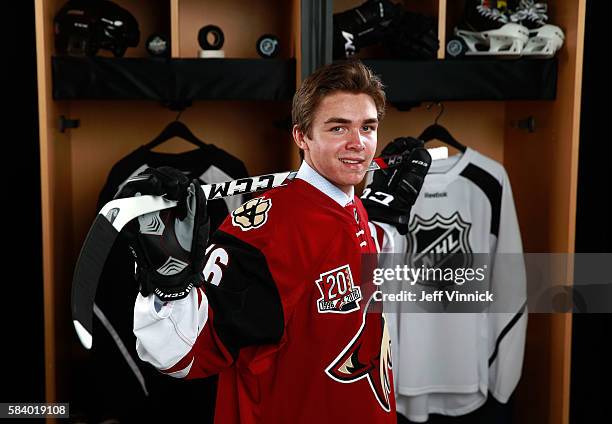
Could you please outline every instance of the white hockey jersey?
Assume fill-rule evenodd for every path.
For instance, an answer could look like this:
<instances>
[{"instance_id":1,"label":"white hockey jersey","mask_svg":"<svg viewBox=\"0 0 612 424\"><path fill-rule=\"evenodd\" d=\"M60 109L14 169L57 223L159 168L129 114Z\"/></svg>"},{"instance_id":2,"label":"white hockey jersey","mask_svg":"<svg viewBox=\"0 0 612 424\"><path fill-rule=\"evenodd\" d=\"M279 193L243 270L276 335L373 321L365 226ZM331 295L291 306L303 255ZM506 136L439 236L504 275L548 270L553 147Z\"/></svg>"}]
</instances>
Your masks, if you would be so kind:
<instances>
[{"instance_id":1,"label":"white hockey jersey","mask_svg":"<svg viewBox=\"0 0 612 424\"><path fill-rule=\"evenodd\" d=\"M518 382L521 374L527 318L525 269L521 255L502 255L509 253L522 253L522 244L509 179L503 167L498 163L468 148L465 153L433 162L420 194L412 210L408 235L402 237L387 224L379 224L387 232L382 252L415 253L436 249L435 244L444 243L444 234L455 234L455 240L461 240L459 249L466 253L490 253L489 278L497 296L505 296L512 307L500 313L401 313L389 317L390 331L393 339L393 365L397 410L412 421L424 423L432 413L454 416L466 414L480 407L491 393L499 402L506 403Z\"/></svg>"}]
</instances>

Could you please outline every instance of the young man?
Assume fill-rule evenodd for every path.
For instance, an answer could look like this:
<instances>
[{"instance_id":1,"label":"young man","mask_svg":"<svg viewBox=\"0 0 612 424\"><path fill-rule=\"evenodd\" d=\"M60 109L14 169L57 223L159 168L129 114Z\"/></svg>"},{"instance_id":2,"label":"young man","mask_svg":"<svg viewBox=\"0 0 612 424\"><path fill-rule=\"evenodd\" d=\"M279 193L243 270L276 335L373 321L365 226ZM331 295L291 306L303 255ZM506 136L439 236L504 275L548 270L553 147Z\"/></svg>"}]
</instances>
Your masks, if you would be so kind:
<instances>
[{"instance_id":1,"label":"young man","mask_svg":"<svg viewBox=\"0 0 612 424\"><path fill-rule=\"evenodd\" d=\"M296 179L285 187L271 190L234 210L207 244L206 203L199 189L179 173L167 168L148 170L149 179L127 185L121 196L143 193L162 194L179 201L179 208L142 217L132 230L134 252L137 258L141 291L135 303L134 326L139 356L162 372L178 378L197 378L219 373L215 422L220 423L328 423L345 422L396 423L390 356L390 342L383 315L375 311L366 282L361 280L362 255L378 251L365 209L354 193L354 185L362 181L376 150L378 124L384 115L385 99L380 80L360 62L347 62L325 66L306 78L293 101L293 137L304 157ZM397 222L405 221L431 161L425 149L416 146L407 156L406 163L382 180L372 182L370 203L388 209L384 216L397 216ZM386 153L407 148L405 141L396 142ZM198 405L168 405L168 408L194 408ZM159 231L161 221L167 229Z\"/></svg>"}]
</instances>

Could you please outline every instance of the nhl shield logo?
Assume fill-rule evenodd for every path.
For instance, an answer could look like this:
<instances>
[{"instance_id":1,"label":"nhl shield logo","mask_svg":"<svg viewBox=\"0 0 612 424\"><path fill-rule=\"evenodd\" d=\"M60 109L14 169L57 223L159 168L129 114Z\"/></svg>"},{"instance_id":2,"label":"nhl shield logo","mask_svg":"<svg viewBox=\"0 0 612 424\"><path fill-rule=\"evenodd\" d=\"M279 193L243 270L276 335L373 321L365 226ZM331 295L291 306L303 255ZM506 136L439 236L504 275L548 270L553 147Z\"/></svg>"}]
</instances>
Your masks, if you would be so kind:
<instances>
[{"instance_id":1,"label":"nhl shield logo","mask_svg":"<svg viewBox=\"0 0 612 424\"><path fill-rule=\"evenodd\" d=\"M348 264L323 273L322 273L316 283L321 293L322 297L317 300L317 308L319 313L337 313L344 314L352 312L359 309L359 302L362 298L361 290L354 283L349 265Z\"/></svg>"},{"instance_id":2,"label":"nhl shield logo","mask_svg":"<svg viewBox=\"0 0 612 424\"><path fill-rule=\"evenodd\" d=\"M469 235L471 224L463 220L457 211L451 217L446 218L437 213L429 219L424 219L416 214L410 225L407 237L409 246L409 251L413 252L410 261L412 267L441 268L467 268L472 266L472 253L469 243Z\"/></svg>"},{"instance_id":3,"label":"nhl shield logo","mask_svg":"<svg viewBox=\"0 0 612 424\"><path fill-rule=\"evenodd\" d=\"M261 197L258 197L250 200L245 203L232 212L232 224L244 231L258 228L264 225L267 221L268 217L268 213L272 206L272 200Z\"/></svg>"}]
</instances>

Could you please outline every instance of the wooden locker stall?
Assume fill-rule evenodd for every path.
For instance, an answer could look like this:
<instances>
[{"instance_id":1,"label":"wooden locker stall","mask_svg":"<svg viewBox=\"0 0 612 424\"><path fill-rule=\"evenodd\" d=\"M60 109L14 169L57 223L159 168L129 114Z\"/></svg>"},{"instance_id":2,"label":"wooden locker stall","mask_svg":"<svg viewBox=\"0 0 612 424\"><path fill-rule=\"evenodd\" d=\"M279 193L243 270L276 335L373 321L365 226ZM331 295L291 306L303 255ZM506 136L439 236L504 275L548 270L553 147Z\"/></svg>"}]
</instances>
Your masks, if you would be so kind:
<instances>
[{"instance_id":1,"label":"wooden locker stall","mask_svg":"<svg viewBox=\"0 0 612 424\"><path fill-rule=\"evenodd\" d=\"M439 122L451 131L456 140L502 163L509 174L518 216L525 253L574 253L576 195L585 9L586 0L574 0L566 2L549 2L549 23L560 26L565 32L565 43L556 56L557 83L555 97L549 100L494 100L468 101L457 99L443 101L444 111ZM514 423L555 423L564 424L569 422L569 381L571 345L571 314L529 314L524 365L521 380L515 391ZM421 97L422 104L405 112L390 106L379 132L379 151L389 141L398 136L417 136L438 116L439 108L428 108L429 102L441 99ZM445 45L464 12L464 1L444 0L403 0L402 4L410 11L438 18L439 47L437 58L446 58ZM356 54L363 60L372 59L370 65L375 69L389 69L376 60L383 55L373 47L368 47ZM423 78L441 78L428 82L429 86L445 82L442 77L447 69L448 80L453 81L453 62L438 63L443 70L435 75L424 73ZM334 14L357 6L364 2L357 0L334 0ZM466 58L463 63L473 62L474 73L480 72L491 63L483 58L482 63ZM524 60L499 59L510 70L525 64ZM407 77L404 85L418 90L421 80ZM522 128L530 117L535 123L534 133ZM570 267L560 281L571 282L572 271ZM527 75L525 81L540 78L543 74ZM418 68L426 65L416 60L411 67ZM441 143L432 142L431 146L445 146ZM453 148L449 148L449 154L457 153ZM407 64L403 70L411 70ZM419 72L410 72L411 77Z\"/></svg>"},{"instance_id":2,"label":"wooden locker stall","mask_svg":"<svg viewBox=\"0 0 612 424\"><path fill-rule=\"evenodd\" d=\"M149 99L53 98L54 37L53 18L66 0L35 0L41 168L45 324L46 402L68 402L73 394L72 373L78 373L88 354L80 345L73 331L70 313L70 289L73 268L81 245L96 212L97 197L113 163L156 136L179 113ZM585 0L550 3L550 22L563 28L567 39L556 57L557 82L555 100L446 100L440 121L459 141L502 163L510 175L525 252L574 252L578 141ZM281 38L280 60L293 70L295 87L301 82L301 47L300 0L270 0L242 1L158 0L144 4L135 0L114 0L135 15L140 25L140 45L127 51L126 58L149 60L143 43L152 32L162 32L170 37L172 61L198 57L197 32L204 24L216 24L225 31L225 57L259 61L254 44L262 33L273 33ZM222 95L216 99L196 99L179 117L204 142L214 144L241 159L251 175L288 169L297 165L297 154L289 132L277 125L290 115L290 98L249 100ZM571 316L567 314L530 314L523 376L516 391L515 423L568 423ZM438 107L427 109L429 102L441 99L423 97L421 104L403 112L390 105L379 132L379 151L395 136L417 136L438 116ZM437 59L445 59L444 45L462 14L464 2L447 0L403 0L407 9L437 17L440 46ZM163 144L155 151L178 152L194 148L182 141L174 140ZM361 0L334 0L333 13L360 5ZM527 117L534 117L537 129L531 134L518 126ZM80 120L80 127L61 130L61 117ZM358 55L364 59L381 58L377 49L367 48ZM405 86L419 85L420 79L405 79ZM403 62L405 69L421 65ZM517 62L507 60L504 66L514 67ZM441 75L448 63L440 61Z\"/></svg>"},{"instance_id":3,"label":"wooden locker stall","mask_svg":"<svg viewBox=\"0 0 612 424\"><path fill-rule=\"evenodd\" d=\"M46 398L48 402L68 401L78 396L72 383L87 361L88 353L80 345L74 333L70 311L70 292L73 270L80 248L96 213L97 198L113 164L132 151L156 137L166 125L175 119L179 112L165 107L158 101L89 98L78 93L71 98L54 99L53 69L55 64L54 17L66 0L35 0L41 160L45 324ZM224 50L227 58L246 60L247 65L263 62L256 52L257 38L265 33L276 34L282 40L279 57L269 61L267 66L285 66L295 78L295 70L299 64L299 49L297 44L299 29L299 3L295 1L271 0L217 2L193 0L161 0L144 3L133 0L117 0L116 3L130 11L139 22L140 41L137 47L128 49L124 60L151 61L143 45L150 34L157 32L170 36L172 61L198 58L198 29L211 23L220 26L225 34ZM236 90L224 98L223 92L214 100L196 100L181 112L180 119L204 142L216 145L243 161L251 175L288 169L296 153L292 146L290 133L282 124L291 113L291 96L256 100L241 99ZM194 146L177 138L161 145L153 151L172 153L194 150ZM78 128L60 129L60 117L79 121ZM99 54L103 59L114 60L108 52L101 50ZM296 85L293 80L284 82L288 86Z\"/></svg>"}]
</instances>

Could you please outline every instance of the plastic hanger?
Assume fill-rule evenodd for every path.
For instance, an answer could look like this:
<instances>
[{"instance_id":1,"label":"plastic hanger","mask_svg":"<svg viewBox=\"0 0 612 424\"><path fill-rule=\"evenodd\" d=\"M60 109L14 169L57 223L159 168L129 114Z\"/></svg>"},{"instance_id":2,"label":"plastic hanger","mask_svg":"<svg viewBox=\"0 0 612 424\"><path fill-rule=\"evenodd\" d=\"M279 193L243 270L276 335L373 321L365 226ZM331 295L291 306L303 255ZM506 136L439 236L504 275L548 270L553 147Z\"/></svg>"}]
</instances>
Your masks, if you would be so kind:
<instances>
[{"instance_id":1,"label":"plastic hanger","mask_svg":"<svg viewBox=\"0 0 612 424\"><path fill-rule=\"evenodd\" d=\"M175 121L173 121L167 125L157 137L143 147L150 150L158 146L164 142L174 137L179 137L201 148L208 146L195 136L183 122L179 121L180 113L179 113Z\"/></svg>"},{"instance_id":2,"label":"plastic hanger","mask_svg":"<svg viewBox=\"0 0 612 424\"><path fill-rule=\"evenodd\" d=\"M441 109L433 124L427 127L421 134L418 138L422 140L426 143L429 141L436 139L443 142L448 145L455 148L463 153L466 151L466 146L457 141L449 132L446 128L438 124L438 121L444 111L444 106L440 103L436 104L441 107ZM433 104L431 104L426 108L429 110Z\"/></svg>"}]
</instances>

